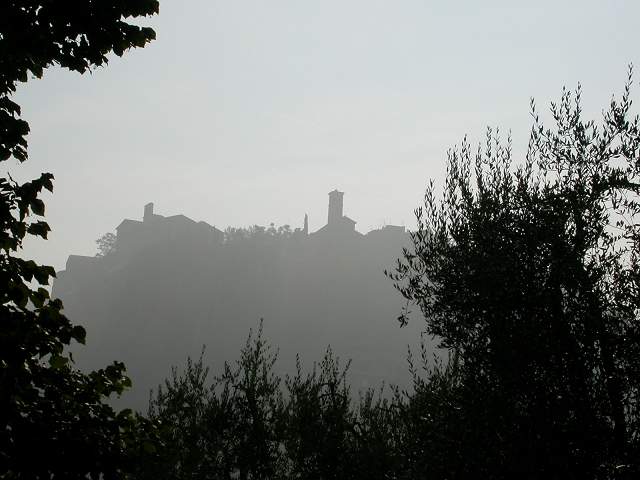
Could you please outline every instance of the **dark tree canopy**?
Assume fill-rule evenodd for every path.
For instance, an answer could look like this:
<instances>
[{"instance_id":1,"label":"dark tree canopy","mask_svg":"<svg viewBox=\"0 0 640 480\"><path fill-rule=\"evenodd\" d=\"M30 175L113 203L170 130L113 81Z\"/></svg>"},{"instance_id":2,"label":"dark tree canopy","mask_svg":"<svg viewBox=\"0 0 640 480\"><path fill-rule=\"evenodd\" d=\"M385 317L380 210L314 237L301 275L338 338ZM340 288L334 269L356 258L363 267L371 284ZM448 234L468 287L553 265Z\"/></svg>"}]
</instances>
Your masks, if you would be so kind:
<instances>
[{"instance_id":1,"label":"dark tree canopy","mask_svg":"<svg viewBox=\"0 0 640 480\"><path fill-rule=\"evenodd\" d=\"M61 301L51 298L44 287L55 274L54 269L16 256L26 235L46 238L50 227L43 219L45 207L39 196L42 189L53 190L53 175L46 173L34 180L20 185L10 177L0 180L0 477L8 478L114 478L127 468L137 444L136 435L144 433L146 426L127 411L117 413L104 401L111 393L120 393L129 384L121 362L85 375L75 369L66 348L72 340L85 343L85 330L73 325L63 314ZM80 2L45 0L4 0L0 6L0 162L14 158L23 163L27 158L28 123L20 118L20 108L10 97L19 82L26 82L31 76L40 78L47 67L57 65L81 73L106 63L110 51L120 55L129 48L142 47L156 36L153 30L128 23L127 19L158 13L158 2L154 0L87 0Z\"/></svg>"},{"instance_id":2,"label":"dark tree canopy","mask_svg":"<svg viewBox=\"0 0 640 480\"><path fill-rule=\"evenodd\" d=\"M150 399L149 417L161 426L162 447L151 459L141 457L134 478L142 480L159 478L188 479L233 478L262 480L283 479L362 479L413 478L400 475L401 457L395 443L398 426L393 422L394 410L389 402L372 391L365 392L359 401L353 398L346 379L348 366L342 367L329 348L320 364L305 373L298 359L296 374L282 378L275 368L277 356L263 338L261 326L256 335L250 335L235 365L225 364L217 376L210 380L202 357L196 362L189 361L181 374L175 368L172 376Z\"/></svg>"},{"instance_id":3,"label":"dark tree canopy","mask_svg":"<svg viewBox=\"0 0 640 480\"><path fill-rule=\"evenodd\" d=\"M7 97L15 91L18 82L26 82L30 76L40 78L47 67L55 65L82 73L107 63L107 55L112 52L121 57L126 50L135 47L143 47L156 36L153 29L127 23L128 18L152 15L158 12L159 6L158 0L87 0L79 2L48 0L4 0L0 6L0 160L5 160L12 156L23 162L27 157L26 135L29 131L27 122L19 120L20 108Z\"/></svg>"},{"instance_id":4,"label":"dark tree canopy","mask_svg":"<svg viewBox=\"0 0 640 480\"><path fill-rule=\"evenodd\" d=\"M436 200L433 186L426 191L424 206L417 210L418 230L412 234L413 249L406 253L393 276L401 293L424 314L427 332L441 338L442 345L456 352L458 376L454 404L460 413L444 426L451 449L467 453L459 461L449 456L448 471L474 478L512 478L525 471L535 478L626 478L639 473L640 443L640 307L638 263L640 248L638 222L640 210L640 119L629 114L631 74L621 99L612 100L601 125L581 119L580 89L573 95L565 90L559 103L551 106L556 129L545 128L533 107L534 124L525 162L512 166L511 146L489 131L486 144L474 154L468 142L449 153L448 173L442 201Z\"/></svg>"}]
</instances>

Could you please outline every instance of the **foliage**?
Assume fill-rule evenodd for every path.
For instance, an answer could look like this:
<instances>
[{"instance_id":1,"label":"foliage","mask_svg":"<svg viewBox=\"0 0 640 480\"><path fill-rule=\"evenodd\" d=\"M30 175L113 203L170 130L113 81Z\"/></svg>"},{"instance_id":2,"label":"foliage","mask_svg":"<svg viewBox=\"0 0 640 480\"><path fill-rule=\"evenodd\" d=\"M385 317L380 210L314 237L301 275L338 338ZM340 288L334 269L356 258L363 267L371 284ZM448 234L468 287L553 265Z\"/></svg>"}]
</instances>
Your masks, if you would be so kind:
<instances>
[{"instance_id":1,"label":"foliage","mask_svg":"<svg viewBox=\"0 0 640 480\"><path fill-rule=\"evenodd\" d=\"M273 371L277 357L262 339L262 322L254 340L250 334L235 368L225 363L223 374L218 379L224 391L229 391L233 408L232 413L235 420L231 430L231 439L229 452L241 479L252 478L266 479L275 478L279 459L278 428L279 413L282 407L282 400L279 389L280 379Z\"/></svg>"},{"instance_id":2,"label":"foliage","mask_svg":"<svg viewBox=\"0 0 640 480\"><path fill-rule=\"evenodd\" d=\"M182 375L174 368L171 380L167 380L150 399L149 418L159 425L165 448L159 451L156 461L139 461L138 478L169 478L173 479L194 478L228 478L235 475L241 478L276 478L281 455L277 441L283 404L279 388L280 378L272 371L276 358L262 338L262 326L256 336L250 335L235 367L226 363L220 375L208 381L209 369L203 366L203 356L195 363L189 359Z\"/></svg>"},{"instance_id":3,"label":"foliage","mask_svg":"<svg viewBox=\"0 0 640 480\"><path fill-rule=\"evenodd\" d=\"M148 424L134 417L129 410L117 413L103 401L111 394L119 394L130 383L124 375L124 366L117 362L102 370L84 374L73 368L71 355L65 350L72 340L85 343L85 330L81 327L72 325L62 312L62 302L51 298L44 287L55 274L54 269L17 256L27 235L46 238L50 228L44 220L45 206L39 197L43 189L53 191L53 175L44 172L38 179L21 184L10 178L0 178L0 354L0 475L4 478L115 478L130 465L129 454L139 447L137 435L151 435ZM28 123L20 117L20 107L10 99L19 82L26 82L30 76L41 77L47 66L56 65L82 73L107 63L107 54L113 52L120 56L129 48L143 46L156 36L152 29L129 24L125 19L155 14L158 10L157 0L62 2L51 2L32 0L5 0L0 7L0 162L14 158L20 162L27 160Z\"/></svg>"},{"instance_id":4,"label":"foliage","mask_svg":"<svg viewBox=\"0 0 640 480\"><path fill-rule=\"evenodd\" d=\"M228 244L247 240L261 242L261 241L276 240L286 240L292 237L294 233L289 225L283 225L276 228L275 224L271 223L268 227L258 225L254 225L248 228L244 228L228 227L224 232L224 242Z\"/></svg>"},{"instance_id":5,"label":"foliage","mask_svg":"<svg viewBox=\"0 0 640 480\"><path fill-rule=\"evenodd\" d=\"M151 421L160 426L159 431L163 447L159 451L155 451L138 459L136 478L152 479L161 478L181 479L192 478L222 478L231 467L220 458L220 452L226 452L232 414L228 389L217 395L208 380L209 369L203 366L203 355L196 363L189 359L182 375L174 367L171 379L166 381L150 399L148 416Z\"/></svg>"},{"instance_id":6,"label":"foliage","mask_svg":"<svg viewBox=\"0 0 640 480\"><path fill-rule=\"evenodd\" d=\"M315 365L310 374L304 375L298 358L296 375L285 380L288 394L287 417L285 421L286 431L283 444L289 458L289 478L352 478L354 469L358 466L353 462L354 450L353 440L356 419L352 407L352 401L346 379L348 366L341 370L338 360L333 357L332 351L328 349L318 372Z\"/></svg>"},{"instance_id":7,"label":"foliage","mask_svg":"<svg viewBox=\"0 0 640 480\"><path fill-rule=\"evenodd\" d=\"M197 466L182 477L169 474L168 478L220 478L234 475L249 478L325 479L332 478L456 479L559 478L625 479L638 477L640 452L640 323L638 319L638 219L640 184L640 118L629 116L631 72L621 100L613 100L601 126L581 120L580 89L574 95L564 90L560 103L551 105L556 130L545 129L532 104L534 122L525 163L513 167L510 140L505 144L489 129L485 146L473 154L467 141L449 153L448 172L442 200L437 201L432 184L426 192L424 206L417 210L418 228L411 234L414 248L405 250L392 277L409 304L399 320L407 323L411 306L418 307L425 318L427 334L437 337L450 356L431 359L423 347L419 368L410 356L413 390L405 392L394 389L388 398L369 390L354 400L346 381L346 373L329 352L319 367L305 374L298 360L297 373L282 382L273 372L275 360L260 338L246 346L235 371L226 366L197 409L171 408L200 391L202 366L173 381L176 387L157 397L151 416L180 438L166 437L165 446L196 460ZM226 468L215 470L203 464L208 457ZM187 462L168 460L167 471Z\"/></svg>"},{"instance_id":8,"label":"foliage","mask_svg":"<svg viewBox=\"0 0 640 480\"><path fill-rule=\"evenodd\" d=\"M106 233L96 240L98 251L96 254L97 257L104 257L114 252L115 252L117 239L116 235L110 232Z\"/></svg>"},{"instance_id":9,"label":"foliage","mask_svg":"<svg viewBox=\"0 0 640 480\"><path fill-rule=\"evenodd\" d=\"M161 426L163 448L149 458L141 457L136 478L204 479L218 478L267 479L326 479L387 478L396 458L389 442L398 435L388 435L396 429L389 413L398 411L372 392L365 392L357 408L346 380L348 366L343 368L329 349L318 367L305 374L298 359L296 374L282 379L274 370L277 357L263 339L261 327L256 336L250 335L235 367L225 364L221 374L207 382L209 369L204 366L202 355L196 363L188 359L185 370L180 374L174 369L172 376L150 399L149 419Z\"/></svg>"},{"instance_id":10,"label":"foliage","mask_svg":"<svg viewBox=\"0 0 640 480\"><path fill-rule=\"evenodd\" d=\"M448 173L442 201L437 202L432 184L426 192L424 206L417 210L418 230L412 233L413 249L406 251L393 277L409 304L418 306L425 318L427 332L440 338L443 346L455 353L455 377L456 381L442 392L455 392L446 405L424 407L435 419L435 431L447 432L442 441L451 446L435 461L445 467L433 478L511 478L525 475L534 478L626 478L639 473L639 453L640 323L638 319L638 195L640 191L640 119L629 117L631 72L621 100L612 100L601 126L581 120L580 87L574 96L566 90L551 110L557 128L545 129L532 103L534 122L525 163L512 167L511 143L503 144L489 129L486 146L474 155L467 141L449 153ZM426 435L423 445L434 446ZM419 388L414 402L422 397ZM406 311L400 321L407 322Z\"/></svg>"},{"instance_id":11,"label":"foliage","mask_svg":"<svg viewBox=\"0 0 640 480\"><path fill-rule=\"evenodd\" d=\"M151 28L129 24L125 19L151 15L158 13L158 0L132 0L125 2L115 0L91 1L77 3L51 2L40 0L5 0L0 7L0 133L0 160L6 160L12 156L20 161L27 160L27 145L26 136L29 130L28 124L19 118L20 107L9 99L9 95L15 92L18 82L26 82L30 76L41 78L45 69L52 65L57 65L83 74L98 66L106 65L108 61L107 55L112 52L121 57L128 48L143 47L156 36Z\"/></svg>"}]
</instances>

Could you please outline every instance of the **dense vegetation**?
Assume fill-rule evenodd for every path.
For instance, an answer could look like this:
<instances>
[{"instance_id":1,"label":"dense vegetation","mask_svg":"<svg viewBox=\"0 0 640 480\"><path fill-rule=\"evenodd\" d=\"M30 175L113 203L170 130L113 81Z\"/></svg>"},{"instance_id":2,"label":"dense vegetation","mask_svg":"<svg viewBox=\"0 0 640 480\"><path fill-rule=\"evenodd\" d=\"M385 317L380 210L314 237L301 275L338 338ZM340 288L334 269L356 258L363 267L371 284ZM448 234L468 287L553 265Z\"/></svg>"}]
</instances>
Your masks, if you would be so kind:
<instances>
[{"instance_id":1,"label":"dense vegetation","mask_svg":"<svg viewBox=\"0 0 640 480\"><path fill-rule=\"evenodd\" d=\"M76 368L67 349L72 341L85 343L85 329L74 324L63 314L60 300L50 298L46 285L55 273L52 267L38 265L19 256L25 236L47 237L49 227L43 219L45 207L40 195L43 189L53 190L53 175L44 172L39 178L20 184L7 175L0 180L0 478L117 478L130 468L145 437L153 438L152 427L129 411L116 412L106 402L109 395L121 393L130 383L120 362L85 375ZM13 159L23 162L27 160L28 123L20 117L20 107L10 99L19 82L42 76L45 69L53 65L84 73L107 62L107 55L112 52L120 56L131 47L142 47L156 37L152 29L127 23L126 19L156 14L158 10L158 0L61 2L30 0L5 0L0 5L0 162Z\"/></svg>"},{"instance_id":2,"label":"dense vegetation","mask_svg":"<svg viewBox=\"0 0 640 480\"><path fill-rule=\"evenodd\" d=\"M418 367L410 361L414 387L406 391L366 392L355 398L345 381L346 373L329 352L317 369L281 379L273 372L273 359L260 336L248 342L236 367L227 366L209 385L202 358L165 384L151 400L149 417L163 426L162 463L143 462L139 478L156 478L164 471L168 478L436 478L540 478L636 478L640 473L640 324L638 320L638 195L640 187L640 120L629 117L631 72L621 100L613 100L601 126L581 120L580 93L563 92L560 103L551 105L556 129L545 129L533 108L535 121L525 162L512 166L511 147L489 131L486 146L473 155L467 141L449 153L448 174L442 201L436 201L433 186L427 190L424 206L417 210L418 229L412 233L413 248L406 251L391 276L409 304L399 321L407 323L409 307L417 306L425 319L427 333L436 336L450 353L447 363L429 358L423 350Z\"/></svg>"},{"instance_id":3,"label":"dense vegetation","mask_svg":"<svg viewBox=\"0 0 640 480\"><path fill-rule=\"evenodd\" d=\"M296 374L282 378L273 371L275 357L259 332L248 340L239 360L210 379L202 357L174 375L152 397L147 418L116 411L104 401L111 394L120 392L129 385L121 363L85 375L76 369L67 349L72 340L84 342L84 328L72 325L44 287L55 272L17 255L27 234L46 238L49 226L31 215L44 216L41 189L53 189L50 173L20 185L9 177L0 179L0 478L226 478L259 479L452 478L619 479L640 477L640 375L639 268L640 118L630 116L630 75L621 99L612 101L601 125L581 120L580 93L564 92L560 102L551 106L555 129L545 128L536 113L527 155L521 164L512 165L511 147L489 131L485 148L474 154L466 141L449 155L447 180L441 202L429 186L423 207L417 210L418 228L392 276L400 293L423 314L428 334L436 336L450 353L447 363L431 359L423 352L418 367L411 361L414 384L408 391L366 391L356 398L347 384L347 372L329 350L321 363L308 372L299 363ZM19 83L55 64L82 73L107 62L106 54L144 45L154 37L154 31L126 23L123 19L153 14L158 10L157 0L82 2L7 1L0 6L0 160L26 161L28 125L10 97ZM289 231L253 232L287 237ZM408 309L399 319L406 323Z\"/></svg>"},{"instance_id":4,"label":"dense vegetation","mask_svg":"<svg viewBox=\"0 0 640 480\"><path fill-rule=\"evenodd\" d=\"M503 145L489 133L485 149L473 155L467 142L449 154L448 174L443 201L435 201L432 187L426 191L425 206L417 211L419 230L413 235L414 249L400 262L394 277L402 294L423 313L428 333L438 336L455 355L458 381L449 412L459 412L437 426L449 444L446 450L439 448L443 470L457 476L511 478L525 475L535 478L635 478L639 473L640 341L638 263L639 256L640 128L639 117L629 118L631 73L621 98L612 100L601 125L581 119L580 87L574 95L565 90L559 103L551 106L555 129L545 128L532 105L534 123L525 161L512 167L510 144ZM461 459L451 452L462 452Z\"/></svg>"},{"instance_id":5,"label":"dense vegetation","mask_svg":"<svg viewBox=\"0 0 640 480\"><path fill-rule=\"evenodd\" d=\"M403 451L414 426L405 397L395 389L385 398L382 391L367 391L355 400L348 383L348 365L342 367L329 348L321 363L305 370L299 361L296 374L282 378L274 372L276 356L262 338L262 325L256 335L250 336L236 365L226 364L218 375L209 380L209 369L204 366L202 355L196 363L189 360L183 372L174 374L150 399L149 417L160 426L161 448L152 457L141 459L137 479L164 478L180 479L195 478L334 478L339 479L362 478L414 478L414 474L420 471L410 453ZM416 388L422 393L421 382L416 374Z\"/></svg>"}]
</instances>

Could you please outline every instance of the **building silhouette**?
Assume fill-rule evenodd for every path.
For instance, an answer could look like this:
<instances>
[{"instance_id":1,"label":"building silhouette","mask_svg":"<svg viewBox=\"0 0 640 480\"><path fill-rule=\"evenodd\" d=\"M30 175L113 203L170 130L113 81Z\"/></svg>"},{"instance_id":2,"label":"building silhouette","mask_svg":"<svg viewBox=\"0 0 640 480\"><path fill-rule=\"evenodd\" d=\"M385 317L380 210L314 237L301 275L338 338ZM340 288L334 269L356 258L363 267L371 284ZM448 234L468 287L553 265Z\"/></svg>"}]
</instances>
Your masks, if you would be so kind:
<instances>
[{"instance_id":1,"label":"building silhouette","mask_svg":"<svg viewBox=\"0 0 640 480\"><path fill-rule=\"evenodd\" d=\"M53 286L53 295L62 298L68 317L87 328L88 346L73 353L80 365L89 368L99 368L115 359L124 361L136 387L125 405L144 410L150 388L154 388L171 373L171 365L182 365L188 355L195 358L206 343L208 358L217 366L234 359L242 346L250 328L255 328L260 318L265 318L265 336L279 349L283 373L294 373L296 354L300 353L307 366L320 359L328 345L344 360L352 359L351 378L357 389L386 382L401 383L407 371L405 363L407 344L420 337L410 327L400 330L395 321L405 303L383 271L391 268L409 242L408 232L401 226L388 225L363 234L355 230L356 222L344 214L344 193L334 189L328 195L327 224L313 233L309 231L308 215L304 215L303 225L295 230L258 227L221 230L204 222L197 222L183 215L164 216L156 213L152 203L145 205L141 220L125 219L118 226L114 250L101 257L69 255L65 270L58 273Z\"/></svg>"},{"instance_id":2,"label":"building silhouette","mask_svg":"<svg viewBox=\"0 0 640 480\"><path fill-rule=\"evenodd\" d=\"M329 193L329 202L328 209L327 224L314 233L314 235L338 237L345 237L362 236L355 229L356 222L343 214L343 203L344 193L335 189Z\"/></svg>"}]
</instances>

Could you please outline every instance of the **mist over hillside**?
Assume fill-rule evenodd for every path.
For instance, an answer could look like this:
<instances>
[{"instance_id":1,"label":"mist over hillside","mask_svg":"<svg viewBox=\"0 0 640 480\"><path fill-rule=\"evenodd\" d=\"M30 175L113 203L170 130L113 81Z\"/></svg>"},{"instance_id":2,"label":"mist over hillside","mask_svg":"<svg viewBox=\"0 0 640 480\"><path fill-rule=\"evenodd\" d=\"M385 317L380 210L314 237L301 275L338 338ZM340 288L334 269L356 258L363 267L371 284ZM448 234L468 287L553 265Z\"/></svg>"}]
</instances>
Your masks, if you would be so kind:
<instances>
[{"instance_id":1,"label":"mist over hillside","mask_svg":"<svg viewBox=\"0 0 640 480\"><path fill-rule=\"evenodd\" d=\"M355 229L356 222L343 214L343 192L330 191L327 224L316 232L309 232L307 216L298 228L281 226L218 229L204 222L197 222L182 215L164 216L155 213L153 204L146 204L142 220L124 220L118 227L114 242L102 256L90 257L70 255L64 271L58 273L53 294L62 298L68 317L87 328L88 346L77 349L74 355L81 368L98 368L115 359L125 362L135 387L122 400L127 404L144 411L150 390L170 374L172 364L182 366L188 356L197 357L206 344L205 362L218 372L224 361L235 360L250 330L258 327L260 319L264 319L264 335L279 352L278 370L288 374L294 372L297 353L307 368L320 359L328 346L344 361L351 359L350 378L355 390L387 383L408 384L407 345L418 346L420 321L401 329L396 321L403 305L403 299L384 274L410 243L408 233L403 227L390 225L362 234Z\"/></svg>"}]
</instances>

